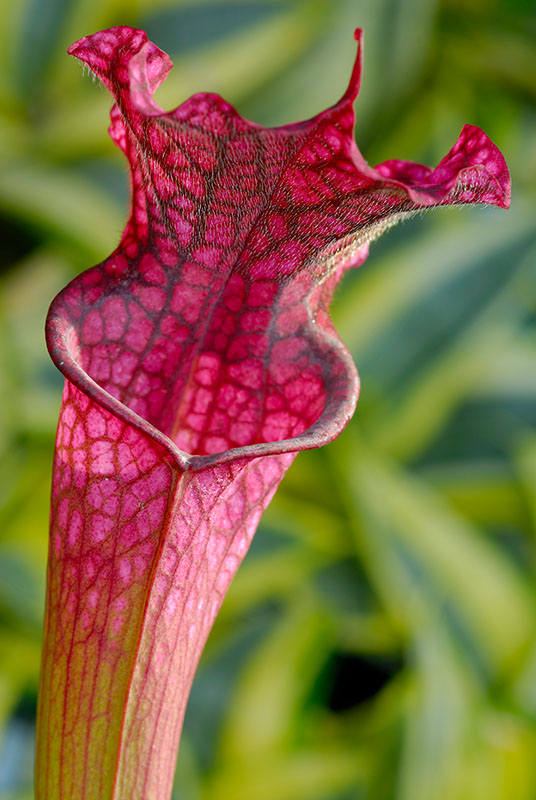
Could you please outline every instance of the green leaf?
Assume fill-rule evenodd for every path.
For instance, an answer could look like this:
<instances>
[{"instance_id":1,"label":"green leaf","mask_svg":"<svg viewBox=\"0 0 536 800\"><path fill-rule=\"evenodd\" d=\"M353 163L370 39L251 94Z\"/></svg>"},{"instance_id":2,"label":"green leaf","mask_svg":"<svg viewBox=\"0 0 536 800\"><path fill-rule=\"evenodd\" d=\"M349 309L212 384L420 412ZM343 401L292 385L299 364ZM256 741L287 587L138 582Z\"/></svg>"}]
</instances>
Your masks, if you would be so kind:
<instances>
[{"instance_id":1,"label":"green leaf","mask_svg":"<svg viewBox=\"0 0 536 800\"><path fill-rule=\"evenodd\" d=\"M469 657L490 675L503 675L516 667L524 656L536 632L536 621L533 613L534 591L505 556L464 519L460 517L427 485L380 460L360 442L355 441L351 471L348 462L349 455L335 446L332 450L334 454L339 451L337 466L341 476L348 475L348 511L356 521L356 545L364 557L392 617L413 637L432 619L449 629Z\"/></svg>"},{"instance_id":2,"label":"green leaf","mask_svg":"<svg viewBox=\"0 0 536 800\"><path fill-rule=\"evenodd\" d=\"M12 163L0 172L0 210L20 218L81 249L89 258L100 260L118 245L123 214L105 194L85 179L69 173L27 161L23 163Z\"/></svg>"}]
</instances>

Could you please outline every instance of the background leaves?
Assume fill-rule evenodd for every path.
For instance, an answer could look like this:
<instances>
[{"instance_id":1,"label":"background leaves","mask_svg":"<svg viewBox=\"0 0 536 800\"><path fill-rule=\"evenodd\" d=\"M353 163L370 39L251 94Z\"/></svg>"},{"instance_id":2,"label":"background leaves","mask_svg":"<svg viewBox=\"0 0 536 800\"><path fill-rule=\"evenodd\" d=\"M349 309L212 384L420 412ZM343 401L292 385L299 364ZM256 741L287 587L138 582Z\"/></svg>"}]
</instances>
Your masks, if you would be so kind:
<instances>
[{"instance_id":1,"label":"background leaves","mask_svg":"<svg viewBox=\"0 0 536 800\"><path fill-rule=\"evenodd\" d=\"M394 156L437 164L467 121L481 126L504 151L513 176L513 209L447 209L405 223L374 245L368 264L347 277L334 302L334 318L360 369L363 388L355 419L333 446L300 455L263 520L253 546L232 587L207 648L189 706L174 795L182 800L487 800L532 800L536 794L536 555L534 535L536 512L536 237L534 228L536 160L536 72L533 67L536 12L533 0L258 0L254 2L147 0L0 0L0 727L0 799L23 800L31 795L31 759L46 554L50 466L61 382L46 354L41 331L50 298L75 274L106 256L117 243L128 208L125 165L106 135L110 99L64 52L80 36L117 23L144 27L176 65L158 98L170 108L195 91L215 90L260 124L275 125L308 117L335 101L344 89L354 54L352 31L359 24L366 32L365 79L357 107L357 140L371 164Z\"/></svg>"}]
</instances>

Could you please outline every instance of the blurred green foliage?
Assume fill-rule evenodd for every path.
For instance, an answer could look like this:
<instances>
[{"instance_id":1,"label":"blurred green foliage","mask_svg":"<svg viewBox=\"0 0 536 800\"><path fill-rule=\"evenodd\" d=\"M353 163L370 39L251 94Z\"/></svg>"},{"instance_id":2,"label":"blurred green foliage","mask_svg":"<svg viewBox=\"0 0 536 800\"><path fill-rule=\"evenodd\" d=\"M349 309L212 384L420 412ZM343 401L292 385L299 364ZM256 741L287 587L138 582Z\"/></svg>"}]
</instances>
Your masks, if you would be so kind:
<instances>
[{"instance_id":1,"label":"blurred green foliage","mask_svg":"<svg viewBox=\"0 0 536 800\"><path fill-rule=\"evenodd\" d=\"M175 791L176 800L532 800L536 797L536 479L536 80L535 57L536 11L533 0L319 0L237 2L193 0L0 0L0 727L0 800L25 800L31 796L31 756L47 541L48 499L53 439L62 382L46 356L42 330L48 302L70 277L106 256L117 243L127 209L126 166L106 135L110 96L87 80L64 50L76 38L114 24L139 25L174 58L175 70L159 92L160 102L171 107L197 90L217 91L259 123L274 125L306 118L335 101L344 89L354 55L352 31L359 24L366 32L364 85L357 107L357 140L371 164L394 156L437 164L467 121L481 126L504 151L514 179L512 209L445 209L404 224L375 245L367 265L347 278L334 303L334 318L360 369L363 387L356 417L338 441L320 451L300 454L263 520L253 546L230 591L208 645L189 705Z\"/></svg>"}]
</instances>

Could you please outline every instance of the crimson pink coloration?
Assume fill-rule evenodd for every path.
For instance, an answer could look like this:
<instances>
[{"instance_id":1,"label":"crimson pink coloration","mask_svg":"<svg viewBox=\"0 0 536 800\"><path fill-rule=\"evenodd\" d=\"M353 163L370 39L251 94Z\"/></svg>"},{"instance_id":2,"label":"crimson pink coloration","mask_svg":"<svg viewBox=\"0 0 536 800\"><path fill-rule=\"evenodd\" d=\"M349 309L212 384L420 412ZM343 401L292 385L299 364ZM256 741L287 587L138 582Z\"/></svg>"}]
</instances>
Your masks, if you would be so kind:
<instances>
[{"instance_id":1,"label":"crimson pink coloration","mask_svg":"<svg viewBox=\"0 0 536 800\"><path fill-rule=\"evenodd\" d=\"M509 180L503 157L482 131L469 125L436 169L396 160L369 167L353 142L353 102L359 90L360 54L346 92L338 104L305 122L268 130L246 120L216 94L197 94L170 113L159 108L152 95L171 67L169 59L138 30L120 26L83 38L68 51L87 64L115 97L110 134L129 159L132 183L132 211L120 244L111 256L73 281L53 302L47 324L47 340L53 360L66 377L54 465L45 639L39 711L37 782L39 798L166 799L170 792L185 703L202 648L226 590L249 545L260 516L297 451L321 445L337 436L352 414L358 395L358 375L327 314L332 291L344 271L365 261L369 241L399 219L425 206L477 202L508 206Z\"/></svg>"}]
</instances>

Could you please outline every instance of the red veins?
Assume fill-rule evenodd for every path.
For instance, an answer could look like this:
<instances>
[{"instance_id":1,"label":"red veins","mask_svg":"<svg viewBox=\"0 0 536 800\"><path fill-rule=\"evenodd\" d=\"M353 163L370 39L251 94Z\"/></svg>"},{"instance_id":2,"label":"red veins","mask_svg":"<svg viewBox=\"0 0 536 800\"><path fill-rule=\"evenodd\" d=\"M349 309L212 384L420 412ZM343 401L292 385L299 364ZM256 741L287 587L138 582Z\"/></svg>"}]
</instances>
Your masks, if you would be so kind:
<instances>
[{"instance_id":1,"label":"red veins","mask_svg":"<svg viewBox=\"0 0 536 800\"><path fill-rule=\"evenodd\" d=\"M344 271L365 261L369 242L396 221L424 207L475 202L509 206L509 174L502 155L480 129L465 125L456 144L435 169L395 159L370 168L355 145L353 103L358 93L361 70L360 47L348 89L337 104L308 121L271 130L247 121L217 94L197 94L169 113L158 107L152 95L171 67L170 59L138 30L120 26L83 38L68 51L87 64L114 96L109 134L129 159L133 205L121 242L109 258L76 278L52 303L47 323L47 341L53 360L67 378L58 432L53 481L45 643L39 713L37 778L38 798L166 798L169 794L186 699L200 653L228 585L246 551L261 514L297 451L326 443L338 435L354 411L359 384L354 366L327 315L332 291Z\"/></svg>"},{"instance_id":2,"label":"red veins","mask_svg":"<svg viewBox=\"0 0 536 800\"><path fill-rule=\"evenodd\" d=\"M110 395L166 436L184 453L201 456L264 443L273 452L288 448L272 444L301 436L291 446L292 451L316 445L336 435L352 411L356 395L356 376L346 352L332 330L325 312L335 282L344 269L364 261L367 243L396 220L428 205L480 202L508 205L509 175L500 152L479 129L466 125L456 144L435 170L416 164L393 160L370 168L353 142L353 103L359 88L361 65L359 53L347 92L336 105L307 122L268 130L246 120L216 94L197 94L170 113L160 109L152 96L171 66L170 60L137 29L115 28L81 39L69 51L88 65L115 97L110 134L129 159L132 183L132 212L118 249L105 261L76 280L54 301L48 323L48 343L57 365L77 385L88 391L87 376L98 384L90 392L102 404L112 409Z\"/></svg>"}]
</instances>

